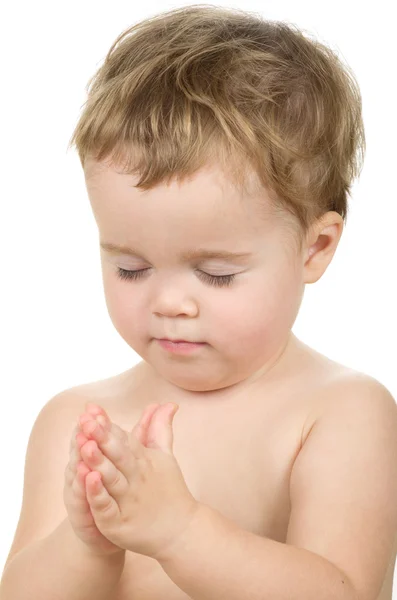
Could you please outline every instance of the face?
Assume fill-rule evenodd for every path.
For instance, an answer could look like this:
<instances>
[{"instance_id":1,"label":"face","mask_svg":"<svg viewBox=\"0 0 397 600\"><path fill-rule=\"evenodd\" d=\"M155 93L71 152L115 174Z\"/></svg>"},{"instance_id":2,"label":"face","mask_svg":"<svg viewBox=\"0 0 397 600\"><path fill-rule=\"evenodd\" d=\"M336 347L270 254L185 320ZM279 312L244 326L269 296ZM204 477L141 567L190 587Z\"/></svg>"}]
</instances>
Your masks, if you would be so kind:
<instances>
[{"instance_id":1,"label":"face","mask_svg":"<svg viewBox=\"0 0 397 600\"><path fill-rule=\"evenodd\" d=\"M157 377L182 390L200 392L225 389L266 375L288 343L304 292L302 260L291 243L291 233L277 214L263 215L267 196L261 195L262 209L253 195L242 197L215 167L207 168L182 184L160 185L152 190L142 191L133 187L138 180L104 164L90 160L85 168L87 190L99 232L103 282L107 307L114 326L126 343L150 365ZM162 347L158 340L164 338L204 343L187 354L176 354ZM208 256L185 257L186 252L197 249L246 253L244 257L219 258ZM131 249L131 254L124 250L110 250L110 245Z\"/></svg>"}]
</instances>

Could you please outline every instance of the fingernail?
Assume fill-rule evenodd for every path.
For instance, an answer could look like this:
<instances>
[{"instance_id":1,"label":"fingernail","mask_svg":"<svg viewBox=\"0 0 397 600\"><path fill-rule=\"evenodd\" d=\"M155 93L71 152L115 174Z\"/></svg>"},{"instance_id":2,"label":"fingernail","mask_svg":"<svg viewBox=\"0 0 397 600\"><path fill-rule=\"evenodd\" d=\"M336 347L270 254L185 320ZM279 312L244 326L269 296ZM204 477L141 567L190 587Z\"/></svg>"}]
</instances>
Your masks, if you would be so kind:
<instances>
[{"instance_id":1,"label":"fingernail","mask_svg":"<svg viewBox=\"0 0 397 600\"><path fill-rule=\"evenodd\" d=\"M84 414L79 417L79 423L81 427L87 422L91 420L93 418L86 414Z\"/></svg>"},{"instance_id":2,"label":"fingernail","mask_svg":"<svg viewBox=\"0 0 397 600\"><path fill-rule=\"evenodd\" d=\"M90 448L86 451L89 458L96 458L98 454L97 448L90 447Z\"/></svg>"},{"instance_id":3,"label":"fingernail","mask_svg":"<svg viewBox=\"0 0 397 600\"><path fill-rule=\"evenodd\" d=\"M85 423L84 422L82 429L83 429L83 433L87 436L89 436L93 435L96 428L97 428L97 424L93 421L91 420Z\"/></svg>"},{"instance_id":4,"label":"fingernail","mask_svg":"<svg viewBox=\"0 0 397 600\"><path fill-rule=\"evenodd\" d=\"M97 415L101 414L101 409L93 403L88 402L85 404L86 410L86 411L90 413L92 415Z\"/></svg>"}]
</instances>

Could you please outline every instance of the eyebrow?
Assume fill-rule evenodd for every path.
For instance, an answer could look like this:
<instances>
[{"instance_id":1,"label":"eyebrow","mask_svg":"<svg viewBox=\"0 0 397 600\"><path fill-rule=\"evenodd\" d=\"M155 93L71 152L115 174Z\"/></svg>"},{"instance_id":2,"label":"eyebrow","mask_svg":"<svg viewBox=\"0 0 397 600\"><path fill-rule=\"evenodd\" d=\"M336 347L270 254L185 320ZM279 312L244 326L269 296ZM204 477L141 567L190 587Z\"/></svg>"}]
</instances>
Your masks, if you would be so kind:
<instances>
[{"instance_id":1,"label":"eyebrow","mask_svg":"<svg viewBox=\"0 0 397 600\"><path fill-rule=\"evenodd\" d=\"M222 250L212 250L201 248L197 248L185 251L181 253L181 258L186 261L199 258L216 258L230 260L252 256L252 252L233 252ZM135 256L139 256L140 254L137 250L124 246L120 246L110 243L100 242L100 247L105 250L114 254L123 254Z\"/></svg>"}]
</instances>

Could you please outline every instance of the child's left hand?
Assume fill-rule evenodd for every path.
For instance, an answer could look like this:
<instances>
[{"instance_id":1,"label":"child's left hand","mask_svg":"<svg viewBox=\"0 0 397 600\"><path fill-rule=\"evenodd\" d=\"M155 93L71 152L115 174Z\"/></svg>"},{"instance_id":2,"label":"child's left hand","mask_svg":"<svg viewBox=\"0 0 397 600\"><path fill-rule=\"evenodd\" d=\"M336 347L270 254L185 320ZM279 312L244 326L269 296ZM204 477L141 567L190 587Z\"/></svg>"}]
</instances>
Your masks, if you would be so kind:
<instances>
[{"instance_id":1,"label":"child's left hand","mask_svg":"<svg viewBox=\"0 0 397 600\"><path fill-rule=\"evenodd\" d=\"M148 406L131 432L126 432L111 422L103 408L91 403L86 403L86 412L80 419L81 428L88 440L80 449L82 459L91 471L86 477L86 494L96 526L105 537L121 548L155 558L180 535L185 531L196 512L199 504L189 491L178 463L173 453L173 437L172 422L179 406L172 403Z\"/></svg>"}]
</instances>

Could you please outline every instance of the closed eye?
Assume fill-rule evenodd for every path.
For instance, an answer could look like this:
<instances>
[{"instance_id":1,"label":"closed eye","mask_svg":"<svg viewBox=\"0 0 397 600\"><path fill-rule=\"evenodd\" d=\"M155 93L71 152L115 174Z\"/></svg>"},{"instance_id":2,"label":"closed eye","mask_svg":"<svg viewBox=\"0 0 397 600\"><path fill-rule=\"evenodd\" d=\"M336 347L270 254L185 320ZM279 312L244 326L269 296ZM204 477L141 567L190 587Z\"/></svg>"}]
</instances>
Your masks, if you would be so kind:
<instances>
[{"instance_id":1,"label":"closed eye","mask_svg":"<svg viewBox=\"0 0 397 600\"><path fill-rule=\"evenodd\" d=\"M199 270L196 272L200 273L200 277L207 283L211 285L220 287L223 286L230 286L236 276L236 274L218 276L214 276ZM119 267L117 269L117 275L120 279L125 280L136 280L142 277L143 273L149 270L148 268L139 270L132 271L123 269Z\"/></svg>"}]
</instances>

